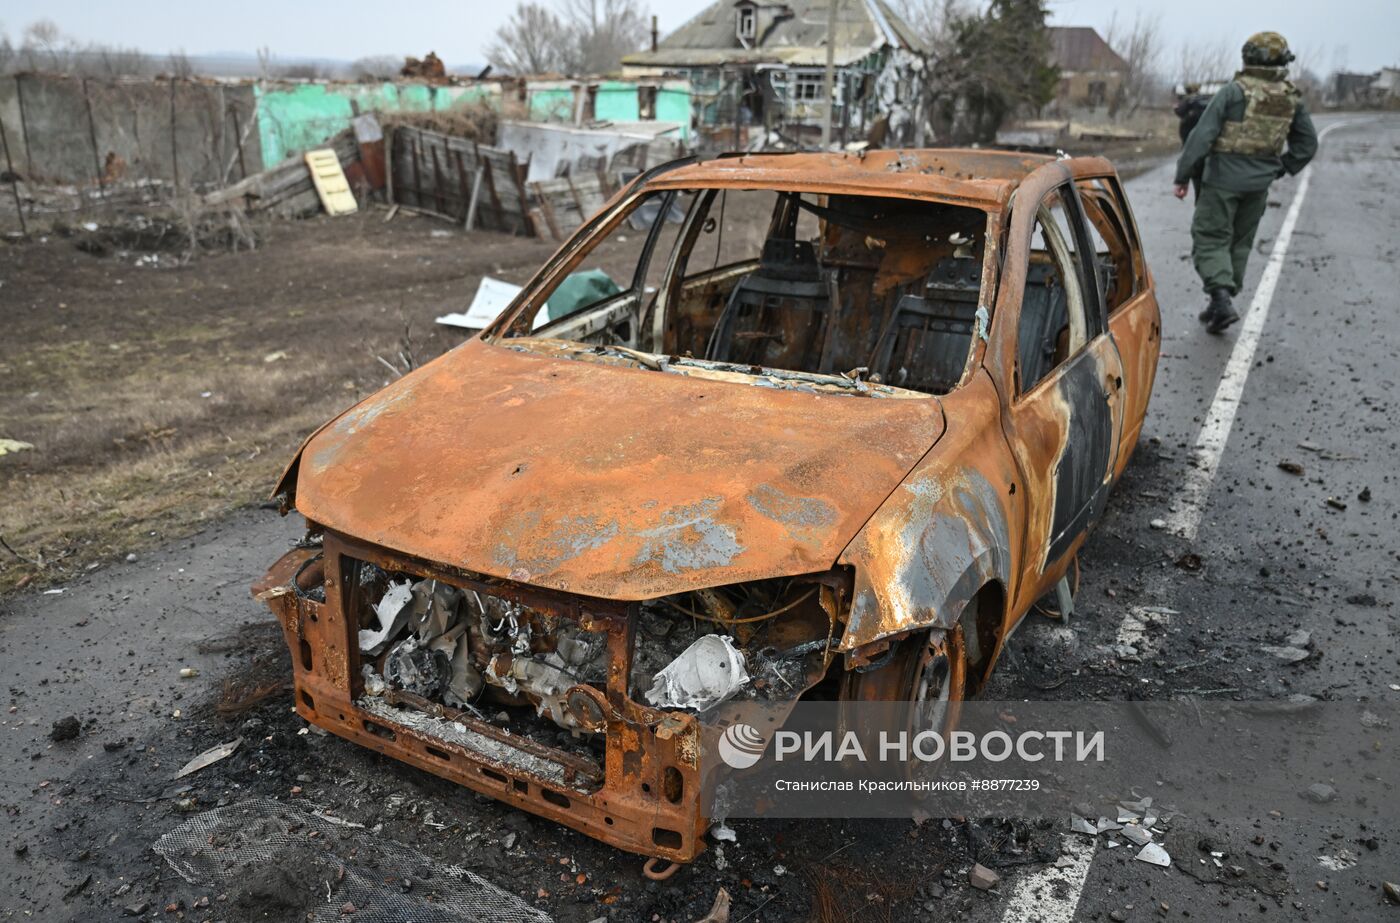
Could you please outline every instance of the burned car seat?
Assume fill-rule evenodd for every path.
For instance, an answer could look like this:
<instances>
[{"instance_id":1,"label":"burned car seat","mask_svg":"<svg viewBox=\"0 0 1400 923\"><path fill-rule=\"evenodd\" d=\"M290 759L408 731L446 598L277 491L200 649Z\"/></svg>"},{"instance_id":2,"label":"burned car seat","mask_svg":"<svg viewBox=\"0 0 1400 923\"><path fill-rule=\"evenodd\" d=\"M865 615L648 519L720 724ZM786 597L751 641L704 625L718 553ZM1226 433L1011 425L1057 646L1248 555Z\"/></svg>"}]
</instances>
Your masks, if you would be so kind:
<instances>
[{"instance_id":1,"label":"burned car seat","mask_svg":"<svg viewBox=\"0 0 1400 923\"><path fill-rule=\"evenodd\" d=\"M1032 262L1027 268L1026 284L1020 314L1018 351L1022 391L1029 390L1065 358L1069 321L1067 293L1054 265L1048 262Z\"/></svg>"},{"instance_id":2,"label":"burned car seat","mask_svg":"<svg viewBox=\"0 0 1400 923\"><path fill-rule=\"evenodd\" d=\"M812 242L771 237L764 242L758 267L737 283L717 323L706 351L706 359L783 368L801 367L804 359L819 352L832 301L829 281L825 279Z\"/></svg>"},{"instance_id":3,"label":"burned car seat","mask_svg":"<svg viewBox=\"0 0 1400 923\"><path fill-rule=\"evenodd\" d=\"M905 294L899 296L892 316L875 347L871 369L889 384L932 393L945 393L953 388L961 377L971 347L980 288L981 264L977 259L949 258L940 261L927 279L923 295Z\"/></svg>"}]
</instances>

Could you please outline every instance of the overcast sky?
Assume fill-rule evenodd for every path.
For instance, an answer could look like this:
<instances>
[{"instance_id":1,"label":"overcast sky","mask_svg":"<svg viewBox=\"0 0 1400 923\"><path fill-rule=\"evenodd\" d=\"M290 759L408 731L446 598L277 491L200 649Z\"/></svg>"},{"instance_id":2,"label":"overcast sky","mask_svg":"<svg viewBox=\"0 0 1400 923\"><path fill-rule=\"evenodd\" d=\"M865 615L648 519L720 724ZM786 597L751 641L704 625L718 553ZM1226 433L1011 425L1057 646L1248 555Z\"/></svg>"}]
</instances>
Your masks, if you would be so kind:
<instances>
[{"instance_id":1,"label":"overcast sky","mask_svg":"<svg viewBox=\"0 0 1400 923\"><path fill-rule=\"evenodd\" d=\"M125 0L119 3L96 3L91 0L3 0L0 4L0 29L15 40L28 22L47 16L80 42L101 41L163 54L176 49L195 54L232 51L249 52L266 45L279 58L304 56L348 60L376 54L421 55L432 49L449 64L482 63L493 33L513 9L513 0L420 0L403 7L376 0L300 0L243 0L234 4L178 0ZM1320 74L1338 68L1368 71L1400 63L1400 3L1395 0L1330 0L1318 2L1267 0L1175 0L1170 4L1116 0L1049 0L1055 25L1091 25L1104 31L1115 9L1130 19L1135 10L1162 10L1161 27L1170 46L1197 38L1238 47L1251 32L1262 30L1281 31ZM708 5L706 0L651 0L663 35Z\"/></svg>"}]
</instances>

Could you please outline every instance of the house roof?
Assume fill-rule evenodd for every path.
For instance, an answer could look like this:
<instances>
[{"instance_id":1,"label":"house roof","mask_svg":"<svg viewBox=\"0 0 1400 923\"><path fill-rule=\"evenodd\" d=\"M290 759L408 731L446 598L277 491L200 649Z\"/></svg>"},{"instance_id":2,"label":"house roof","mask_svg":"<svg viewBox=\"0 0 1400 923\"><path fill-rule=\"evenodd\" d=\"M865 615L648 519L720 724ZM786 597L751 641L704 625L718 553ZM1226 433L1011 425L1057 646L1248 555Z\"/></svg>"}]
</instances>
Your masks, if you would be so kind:
<instances>
[{"instance_id":1,"label":"house roof","mask_svg":"<svg viewBox=\"0 0 1400 923\"><path fill-rule=\"evenodd\" d=\"M1129 66L1126 61L1110 47L1094 28L1078 26L1072 27L1048 27L1051 44L1051 62L1063 72L1110 71L1127 71Z\"/></svg>"},{"instance_id":2,"label":"house roof","mask_svg":"<svg viewBox=\"0 0 1400 923\"><path fill-rule=\"evenodd\" d=\"M714 66L727 63L820 66L825 64L829 6L828 0L717 0L664 39L656 49L624 56L623 64L650 66ZM915 32L891 10L885 0L837 0L835 64L845 66L883 48L923 49ZM758 12L757 35L748 48L741 44L736 34L735 7L742 5L754 6Z\"/></svg>"}]
</instances>

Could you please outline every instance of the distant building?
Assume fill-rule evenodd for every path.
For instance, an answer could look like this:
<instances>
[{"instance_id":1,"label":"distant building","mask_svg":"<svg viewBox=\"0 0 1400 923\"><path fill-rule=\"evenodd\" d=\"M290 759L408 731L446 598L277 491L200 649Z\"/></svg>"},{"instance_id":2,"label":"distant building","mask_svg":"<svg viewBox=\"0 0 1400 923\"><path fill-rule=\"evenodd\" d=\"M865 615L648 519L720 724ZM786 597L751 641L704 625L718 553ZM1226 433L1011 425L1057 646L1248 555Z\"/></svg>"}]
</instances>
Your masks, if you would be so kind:
<instances>
[{"instance_id":1,"label":"distant building","mask_svg":"<svg viewBox=\"0 0 1400 923\"><path fill-rule=\"evenodd\" d=\"M584 80L527 78L525 82L525 100L529 120L537 122L560 122L582 125L598 122L626 123L647 122L674 123L681 138L688 140L691 132L692 106L690 85L685 80Z\"/></svg>"},{"instance_id":2,"label":"distant building","mask_svg":"<svg viewBox=\"0 0 1400 923\"><path fill-rule=\"evenodd\" d=\"M1394 107L1400 104L1400 68L1388 67L1370 74L1340 72L1333 75L1330 90L1331 103L1340 106L1375 107Z\"/></svg>"},{"instance_id":3,"label":"distant building","mask_svg":"<svg viewBox=\"0 0 1400 923\"><path fill-rule=\"evenodd\" d=\"M717 0L650 50L623 58L624 77L686 77L694 92L697 121L702 132L732 146L735 134L742 145L750 132L773 131L811 136L822 122L829 7L828 0ZM914 140L914 106L922 86L922 44L911 28L895 15L884 0L837 0L832 122L834 137L842 140L863 138L882 115L890 142Z\"/></svg>"},{"instance_id":4,"label":"distant building","mask_svg":"<svg viewBox=\"0 0 1400 923\"><path fill-rule=\"evenodd\" d=\"M1128 63L1091 27L1051 27L1047 29L1051 42L1051 62L1059 69L1060 79L1055 98L1061 107L1097 107L1112 104L1122 90L1129 68Z\"/></svg>"}]
</instances>

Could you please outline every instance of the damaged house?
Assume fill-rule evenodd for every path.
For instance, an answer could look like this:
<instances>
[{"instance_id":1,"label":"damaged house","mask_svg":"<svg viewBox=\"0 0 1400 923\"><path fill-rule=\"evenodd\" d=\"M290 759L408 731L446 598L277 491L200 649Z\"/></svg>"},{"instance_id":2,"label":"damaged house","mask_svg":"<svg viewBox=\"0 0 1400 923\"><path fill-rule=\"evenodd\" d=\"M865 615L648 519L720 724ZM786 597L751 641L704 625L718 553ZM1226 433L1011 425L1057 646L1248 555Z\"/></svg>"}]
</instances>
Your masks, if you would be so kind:
<instances>
[{"instance_id":1,"label":"damaged house","mask_svg":"<svg viewBox=\"0 0 1400 923\"><path fill-rule=\"evenodd\" d=\"M686 77L693 87L699 131L727 146L746 146L776 131L792 140L813 140L819 135L824 115L823 96L831 4L826 1L718 0L650 50L623 57L624 74L629 77ZM864 139L879 122L889 143L920 143L916 136L915 104L921 92L924 48L918 36L881 0L836 0L832 136L844 143Z\"/></svg>"},{"instance_id":2,"label":"damaged house","mask_svg":"<svg viewBox=\"0 0 1400 923\"><path fill-rule=\"evenodd\" d=\"M1130 66L1093 27L1055 27L1047 27L1051 43L1051 60L1060 75L1056 91L1056 101L1060 108L1086 107L1092 110L1115 102L1123 92Z\"/></svg>"}]
</instances>

